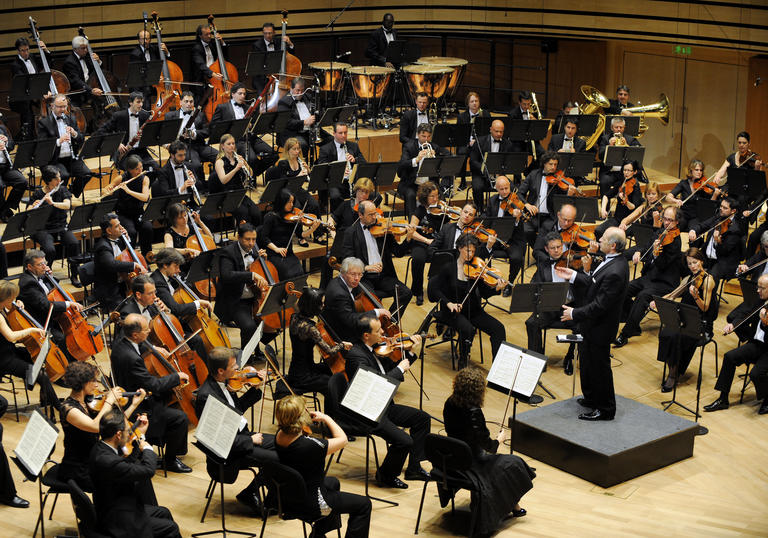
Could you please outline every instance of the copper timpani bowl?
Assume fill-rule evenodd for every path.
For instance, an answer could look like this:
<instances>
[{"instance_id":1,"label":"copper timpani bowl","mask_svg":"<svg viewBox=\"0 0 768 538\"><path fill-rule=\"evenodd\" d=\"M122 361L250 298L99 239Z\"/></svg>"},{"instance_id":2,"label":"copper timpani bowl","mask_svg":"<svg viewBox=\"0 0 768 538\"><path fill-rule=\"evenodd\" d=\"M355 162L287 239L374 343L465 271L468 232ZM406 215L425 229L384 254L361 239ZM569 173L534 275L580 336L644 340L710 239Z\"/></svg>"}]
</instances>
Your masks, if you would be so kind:
<instances>
[{"instance_id":1,"label":"copper timpani bowl","mask_svg":"<svg viewBox=\"0 0 768 538\"><path fill-rule=\"evenodd\" d=\"M381 97L386 90L390 82L394 69L380 66L355 66L347 69L351 76L352 84L354 91L358 98L363 99L368 99L376 97Z\"/></svg>"}]
</instances>

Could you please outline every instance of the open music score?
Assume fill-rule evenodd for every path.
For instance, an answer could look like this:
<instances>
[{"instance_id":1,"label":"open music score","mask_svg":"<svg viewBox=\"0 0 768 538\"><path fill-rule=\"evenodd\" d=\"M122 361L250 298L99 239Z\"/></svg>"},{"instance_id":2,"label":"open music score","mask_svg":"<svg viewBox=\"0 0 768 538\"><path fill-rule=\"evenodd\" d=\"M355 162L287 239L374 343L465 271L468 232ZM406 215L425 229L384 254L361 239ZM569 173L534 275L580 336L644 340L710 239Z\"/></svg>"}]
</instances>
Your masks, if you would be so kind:
<instances>
[{"instance_id":1,"label":"open music score","mask_svg":"<svg viewBox=\"0 0 768 538\"><path fill-rule=\"evenodd\" d=\"M505 394L509 393L511 388L513 395L529 397L533 394L546 363L546 358L541 355L533 353L503 341L494 359L487 377L488 386Z\"/></svg>"},{"instance_id":2,"label":"open music score","mask_svg":"<svg viewBox=\"0 0 768 538\"><path fill-rule=\"evenodd\" d=\"M214 396L209 396L207 400L194 434L195 438L208 449L223 459L227 458L231 450L236 435L239 430L243 417L237 412Z\"/></svg>"},{"instance_id":3,"label":"open music score","mask_svg":"<svg viewBox=\"0 0 768 538\"><path fill-rule=\"evenodd\" d=\"M371 422L378 422L386 410L398 387L398 383L365 366L360 366L350 383L346 393L341 403L343 407Z\"/></svg>"},{"instance_id":4,"label":"open music score","mask_svg":"<svg viewBox=\"0 0 768 538\"><path fill-rule=\"evenodd\" d=\"M36 410L31 414L30 419L18 444L14 452L18 461L21 462L28 472L33 476L38 476L49 456L53 450L58 436L58 429L45 418L39 410Z\"/></svg>"}]
</instances>

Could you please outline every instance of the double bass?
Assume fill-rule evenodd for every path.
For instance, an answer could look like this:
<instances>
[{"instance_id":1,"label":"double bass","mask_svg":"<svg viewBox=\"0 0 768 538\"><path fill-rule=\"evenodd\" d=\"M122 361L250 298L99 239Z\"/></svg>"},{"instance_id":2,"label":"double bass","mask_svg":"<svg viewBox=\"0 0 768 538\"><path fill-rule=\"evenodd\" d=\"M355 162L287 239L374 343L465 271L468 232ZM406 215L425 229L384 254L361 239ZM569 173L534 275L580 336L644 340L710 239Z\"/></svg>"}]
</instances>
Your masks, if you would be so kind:
<instances>
[{"instance_id":1,"label":"double bass","mask_svg":"<svg viewBox=\"0 0 768 538\"><path fill-rule=\"evenodd\" d=\"M158 20L158 13L154 10L151 15L152 17L152 25L156 35L158 49L160 58L163 64L160 80L154 87L156 91L156 100L152 107L152 111L156 111L156 120L162 120L170 106L174 106L178 110L180 106L180 98L182 91L180 83L184 77L181 68L175 63L166 58L162 45L161 27ZM165 105L170 100L171 104Z\"/></svg>"},{"instance_id":2,"label":"double bass","mask_svg":"<svg viewBox=\"0 0 768 538\"><path fill-rule=\"evenodd\" d=\"M211 77L209 82L213 87L213 92L210 99L205 107L206 118L210 121L217 106L230 100L231 96L231 87L239 81L237 69L234 65L226 61L224 57L220 39L214 24L214 15L208 15L208 22L213 35L213 40L215 44L217 53L217 60L209 67L211 71L222 75L221 80L217 77Z\"/></svg>"},{"instance_id":3,"label":"double bass","mask_svg":"<svg viewBox=\"0 0 768 538\"><path fill-rule=\"evenodd\" d=\"M110 114L119 108L119 103L114 96L109 80L116 88L118 84L117 79L110 73L105 74L98 61L92 61L94 73L91 74L87 83L92 88L100 87L105 98L104 110ZM94 54L88 38L85 34L84 28L82 26L78 28L78 34L86 40L87 52L91 59Z\"/></svg>"},{"instance_id":4,"label":"double bass","mask_svg":"<svg viewBox=\"0 0 768 538\"><path fill-rule=\"evenodd\" d=\"M97 354L104 349L104 341L101 333L95 333L94 326L88 323L85 315L74 306L70 304L65 311L57 316L57 320L64 334L67 349L76 360L83 361ZM50 272L46 272L45 277L49 282L52 288L47 297L49 301L66 301L72 303L76 302L72 296L64 289L56 279L52 277Z\"/></svg>"},{"instance_id":5,"label":"double bass","mask_svg":"<svg viewBox=\"0 0 768 538\"><path fill-rule=\"evenodd\" d=\"M61 378L64 374L69 363L67 358L57 345L53 342L49 335L41 336L36 332L25 337L21 340L33 360L38 356L47 340L49 345L48 352L45 359L45 366L46 372L50 380L54 382ZM6 313L6 317L9 327L15 331L21 331L31 328L35 328L45 330L29 313L17 304L13 303L12 308Z\"/></svg>"},{"instance_id":6,"label":"double bass","mask_svg":"<svg viewBox=\"0 0 768 538\"><path fill-rule=\"evenodd\" d=\"M288 10L281 10L281 33L282 53L280 71L277 75L278 79L277 87L274 88L267 102L267 111L276 111L278 103L282 97L289 93L291 81L296 77L301 75L302 67L302 63L298 57L286 51L284 39L286 35Z\"/></svg>"}]
</instances>

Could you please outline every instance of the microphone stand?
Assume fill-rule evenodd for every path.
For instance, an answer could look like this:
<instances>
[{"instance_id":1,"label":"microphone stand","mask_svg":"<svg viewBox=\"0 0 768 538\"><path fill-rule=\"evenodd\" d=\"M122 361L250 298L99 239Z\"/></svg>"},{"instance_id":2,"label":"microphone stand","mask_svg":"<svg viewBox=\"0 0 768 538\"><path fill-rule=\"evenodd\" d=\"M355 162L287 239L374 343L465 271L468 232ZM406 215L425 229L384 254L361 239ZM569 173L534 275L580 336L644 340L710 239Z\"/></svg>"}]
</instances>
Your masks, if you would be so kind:
<instances>
[{"instance_id":1,"label":"microphone stand","mask_svg":"<svg viewBox=\"0 0 768 538\"><path fill-rule=\"evenodd\" d=\"M334 34L335 23L346 11L349 7L353 4L354 0L349 0L346 6L341 9L330 21L324 29L330 29L331 34L330 38L331 44L331 51L329 67L331 78L331 84L333 84L333 63L337 53L337 45Z\"/></svg>"}]
</instances>

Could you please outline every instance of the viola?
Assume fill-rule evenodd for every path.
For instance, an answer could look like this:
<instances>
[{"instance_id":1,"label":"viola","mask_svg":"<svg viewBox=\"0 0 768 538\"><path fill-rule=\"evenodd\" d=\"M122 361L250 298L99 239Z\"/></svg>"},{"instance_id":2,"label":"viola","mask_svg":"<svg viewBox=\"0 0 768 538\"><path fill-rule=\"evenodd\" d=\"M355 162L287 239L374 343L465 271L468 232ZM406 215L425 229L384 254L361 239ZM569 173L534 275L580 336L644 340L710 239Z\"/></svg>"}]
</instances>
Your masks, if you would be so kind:
<instances>
[{"instance_id":1,"label":"viola","mask_svg":"<svg viewBox=\"0 0 768 538\"><path fill-rule=\"evenodd\" d=\"M339 351L331 355L325 352L323 348L318 345L318 349L322 358L332 373L345 372L345 359L342 353ZM341 341L321 316L319 316L319 321L316 326L324 342L330 347L334 347Z\"/></svg>"},{"instance_id":2,"label":"viola","mask_svg":"<svg viewBox=\"0 0 768 538\"><path fill-rule=\"evenodd\" d=\"M299 222L305 226L311 226L318 223L332 230L336 230L332 223L325 222L315 215L310 213L306 213L297 208L293 208L293 210L284 215L283 218L286 222L294 223Z\"/></svg>"},{"instance_id":3,"label":"viola","mask_svg":"<svg viewBox=\"0 0 768 538\"><path fill-rule=\"evenodd\" d=\"M558 169L555 173L546 175L545 179L548 184L554 185L563 190L567 191L569 187L573 187L576 190L577 196L585 196L583 192L576 186L574 178L566 177L564 171Z\"/></svg>"},{"instance_id":4,"label":"viola","mask_svg":"<svg viewBox=\"0 0 768 538\"><path fill-rule=\"evenodd\" d=\"M185 320L193 331L199 331L205 347L209 352L215 347L222 347L231 348L231 344L227 334L205 309L198 309L194 314L185 318ZM172 276L178 285L178 287L173 294L174 300L181 304L193 303L200 299L191 288L181 279L177 276Z\"/></svg>"},{"instance_id":5,"label":"viola","mask_svg":"<svg viewBox=\"0 0 768 538\"><path fill-rule=\"evenodd\" d=\"M141 355L149 374L161 377L181 372L182 371L176 359L172 356L167 359L158 353L151 347ZM191 384L183 382L172 389L173 397L168 401L168 405L177 404L187 416L191 424L197 425L198 421L193 402L195 398Z\"/></svg>"},{"instance_id":6,"label":"viola","mask_svg":"<svg viewBox=\"0 0 768 538\"><path fill-rule=\"evenodd\" d=\"M47 336L41 336L37 333L32 333L21 340L31 357L35 358L38 356L47 340L49 345L48 353L45 359L45 364L46 372L50 380L54 382L63 376L68 365L68 360L64 354L54 342ZM25 330L31 328L44 329L25 309L13 302L11 309L6 314L6 318L9 326L12 330L17 331Z\"/></svg>"},{"instance_id":7,"label":"viola","mask_svg":"<svg viewBox=\"0 0 768 538\"><path fill-rule=\"evenodd\" d=\"M427 212L432 215L439 216L446 216L450 220L454 222L458 220L461 214L461 210L459 208L453 207L442 201L439 201L437 204L429 206L427 209Z\"/></svg>"},{"instance_id":8,"label":"viola","mask_svg":"<svg viewBox=\"0 0 768 538\"><path fill-rule=\"evenodd\" d=\"M519 198L516 192L514 192L502 200L500 197L500 204L499 206L502 211L511 215L514 209L520 210L522 214L520 218L527 222L533 217L529 210L525 207L525 203Z\"/></svg>"},{"instance_id":9,"label":"viola","mask_svg":"<svg viewBox=\"0 0 768 538\"><path fill-rule=\"evenodd\" d=\"M113 388L105 390L100 390L91 395L87 402L89 408L95 411L100 411L104 404L109 393L113 391L117 398L117 406L122 409L129 403L128 400L141 393L137 391L131 392L126 392L122 387L117 386ZM152 393L147 393L148 395Z\"/></svg>"},{"instance_id":10,"label":"viola","mask_svg":"<svg viewBox=\"0 0 768 538\"><path fill-rule=\"evenodd\" d=\"M74 306L70 305L56 318L64 334L67 349L78 361L84 361L104 350L104 341L101 333L94 334L94 326L88 323L85 315ZM48 271L44 275L53 288L47 295L48 301L67 301L71 303L76 302L73 298Z\"/></svg>"},{"instance_id":11,"label":"viola","mask_svg":"<svg viewBox=\"0 0 768 538\"><path fill-rule=\"evenodd\" d=\"M583 229L578 225L574 223L568 228L561 231L561 238L564 244L567 244L571 246L575 245L581 249L587 249L591 242L597 241L593 232Z\"/></svg>"},{"instance_id":12,"label":"viola","mask_svg":"<svg viewBox=\"0 0 768 538\"><path fill-rule=\"evenodd\" d=\"M180 366L180 370L186 373L189 377L193 390L200 387L209 374L205 363L196 351L192 350L185 342L184 332L180 322L175 316L158 308L158 313L150 322L150 341L156 345L160 346L171 352L173 358Z\"/></svg>"},{"instance_id":13,"label":"viola","mask_svg":"<svg viewBox=\"0 0 768 538\"><path fill-rule=\"evenodd\" d=\"M146 270L148 270L148 266L147 261L142 254L136 252L133 248L127 234L123 233L122 237L125 242L126 247L117 258L117 260L141 265ZM120 275L122 280L129 284L139 273L135 270L128 273L121 273Z\"/></svg>"},{"instance_id":14,"label":"viola","mask_svg":"<svg viewBox=\"0 0 768 538\"><path fill-rule=\"evenodd\" d=\"M156 35L158 49L160 58L162 62L162 70L160 79L157 85L154 86L157 97L155 102L152 107L152 111L157 111L157 120L163 120L168 108L172 106L176 109L180 109L180 98L182 91L180 82L184 80L184 76L180 67L175 63L166 58L162 45L161 27L158 20L158 12L152 11L152 25Z\"/></svg>"},{"instance_id":15,"label":"viola","mask_svg":"<svg viewBox=\"0 0 768 538\"><path fill-rule=\"evenodd\" d=\"M213 42L215 43L217 54L217 60L209 67L211 71L222 75L222 78L214 77L209 78L209 82L214 88L211 98L205 106L205 112L208 120L210 121L217 106L222 103L228 102L231 97L231 87L239 81L237 69L234 65L226 61L224 57L220 39L214 23L214 16L209 14L208 19L209 25L213 34Z\"/></svg>"},{"instance_id":16,"label":"viola","mask_svg":"<svg viewBox=\"0 0 768 538\"><path fill-rule=\"evenodd\" d=\"M185 244L186 248L201 252L205 252L216 249L216 244L214 238L207 234L204 234L193 218L190 210L188 221L191 229L193 233L188 237ZM214 299L216 295L215 286L210 279L204 279L194 283L195 288L201 296L208 300Z\"/></svg>"},{"instance_id":17,"label":"viola","mask_svg":"<svg viewBox=\"0 0 768 538\"><path fill-rule=\"evenodd\" d=\"M718 227L719 232L721 236L728 232L732 219L728 218L721 222Z\"/></svg>"},{"instance_id":18,"label":"viola","mask_svg":"<svg viewBox=\"0 0 768 538\"><path fill-rule=\"evenodd\" d=\"M465 277L474 280L480 278L484 283L492 287L495 287L499 281L504 281L504 278L498 273L492 270L485 260L476 256L470 261L465 262L463 269Z\"/></svg>"},{"instance_id":19,"label":"viola","mask_svg":"<svg viewBox=\"0 0 768 538\"><path fill-rule=\"evenodd\" d=\"M227 379L226 384L230 391L237 392L243 389L246 384L250 384L251 379L255 378L261 381L261 379L256 369L251 366L245 366L239 370L231 377Z\"/></svg>"},{"instance_id":20,"label":"viola","mask_svg":"<svg viewBox=\"0 0 768 538\"><path fill-rule=\"evenodd\" d=\"M623 182L619 190L619 191L623 196L620 202L625 206L626 206L633 191L636 185L637 179L633 178Z\"/></svg>"},{"instance_id":21,"label":"viola","mask_svg":"<svg viewBox=\"0 0 768 538\"><path fill-rule=\"evenodd\" d=\"M497 243L507 248L509 247L508 243L498 238L498 236L495 230L482 226L482 221L474 221L468 228L468 233L472 233L482 243L486 243L491 237L495 237Z\"/></svg>"},{"instance_id":22,"label":"viola","mask_svg":"<svg viewBox=\"0 0 768 538\"><path fill-rule=\"evenodd\" d=\"M680 229L676 227L672 229L664 229L661 233L658 239L654 242L653 249L653 255L658 256L662 253L663 247L668 245L672 243L680 234Z\"/></svg>"},{"instance_id":23,"label":"viola","mask_svg":"<svg viewBox=\"0 0 768 538\"><path fill-rule=\"evenodd\" d=\"M394 351L399 350L409 351L414 347L414 342L412 335L403 332L390 337L385 338L383 341L373 346L373 350L376 355L389 357ZM423 339L431 339L436 338L436 334L421 333L419 336Z\"/></svg>"}]
</instances>

